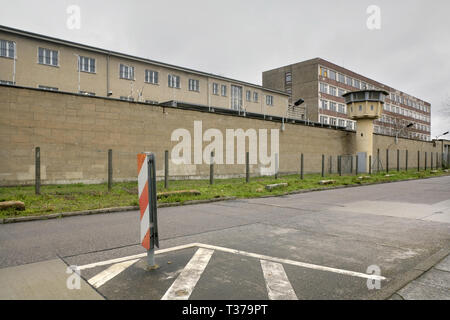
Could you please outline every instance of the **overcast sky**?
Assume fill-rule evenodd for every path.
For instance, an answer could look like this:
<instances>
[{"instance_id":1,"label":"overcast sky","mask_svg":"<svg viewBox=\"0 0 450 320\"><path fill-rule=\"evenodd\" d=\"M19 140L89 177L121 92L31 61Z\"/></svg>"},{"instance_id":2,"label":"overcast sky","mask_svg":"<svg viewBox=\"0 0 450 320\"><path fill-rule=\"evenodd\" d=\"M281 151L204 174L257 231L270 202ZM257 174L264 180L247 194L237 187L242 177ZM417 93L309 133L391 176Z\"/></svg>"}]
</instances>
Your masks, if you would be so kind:
<instances>
[{"instance_id":1,"label":"overcast sky","mask_svg":"<svg viewBox=\"0 0 450 320\"><path fill-rule=\"evenodd\" d=\"M254 83L261 84L263 71L313 58L320 57L432 103L432 137L450 130L450 106L444 107L444 102L450 100L450 0L419 1L403 0L339 0L304 1L262 0L210 0L172 1L130 0L126 1L110 0L42 0L38 1L20 0L9 1L1 0L0 24L33 32L191 68ZM69 5L78 5L81 9L81 30L69 30L66 25L68 15L65 11ZM369 30L365 24L369 16L366 12L369 5L378 5L381 10L381 30Z\"/></svg>"}]
</instances>

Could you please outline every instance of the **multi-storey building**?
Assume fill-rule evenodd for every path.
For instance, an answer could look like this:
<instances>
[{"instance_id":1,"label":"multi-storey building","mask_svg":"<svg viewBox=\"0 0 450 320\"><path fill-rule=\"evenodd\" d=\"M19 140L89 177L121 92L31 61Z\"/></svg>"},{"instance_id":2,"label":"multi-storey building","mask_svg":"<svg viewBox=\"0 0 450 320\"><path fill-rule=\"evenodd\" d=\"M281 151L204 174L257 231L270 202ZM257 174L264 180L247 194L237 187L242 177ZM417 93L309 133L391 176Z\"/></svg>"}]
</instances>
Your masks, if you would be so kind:
<instances>
[{"instance_id":1,"label":"multi-storey building","mask_svg":"<svg viewBox=\"0 0 450 320\"><path fill-rule=\"evenodd\" d=\"M175 101L200 106L229 109L282 117L286 117L288 108L288 94L280 90L264 88L258 85L199 71L80 44L6 27L0 25L0 83L51 90L106 97L155 104Z\"/></svg>"},{"instance_id":2,"label":"multi-storey building","mask_svg":"<svg viewBox=\"0 0 450 320\"><path fill-rule=\"evenodd\" d=\"M355 123L348 118L345 101L342 95L350 91L355 91L369 89L383 90L389 93L384 108L382 115L374 124L374 132L376 133L422 140L431 140L431 104L427 102L346 69L320 58L302 62L263 72L263 86L274 89L283 90L290 94L290 103L300 99L305 100L303 116L305 119L330 125L355 129Z\"/></svg>"}]
</instances>

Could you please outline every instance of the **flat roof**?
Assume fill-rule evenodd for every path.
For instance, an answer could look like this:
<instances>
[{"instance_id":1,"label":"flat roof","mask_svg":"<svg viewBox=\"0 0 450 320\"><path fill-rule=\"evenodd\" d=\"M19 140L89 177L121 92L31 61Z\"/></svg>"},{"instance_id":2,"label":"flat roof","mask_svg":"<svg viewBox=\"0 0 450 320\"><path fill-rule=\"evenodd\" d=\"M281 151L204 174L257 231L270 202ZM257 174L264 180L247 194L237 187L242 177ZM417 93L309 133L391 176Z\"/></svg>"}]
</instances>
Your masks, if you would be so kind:
<instances>
[{"instance_id":1,"label":"flat roof","mask_svg":"<svg viewBox=\"0 0 450 320\"><path fill-rule=\"evenodd\" d=\"M134 56L113 51L91 46L57 38L34 33L9 27L0 24L0 31L2 31L22 36L46 41L68 46L96 52L108 55L142 62L177 70L195 74L229 82L235 82L235 83L252 87L279 94L287 96L291 96L286 92L268 88L255 84L243 81L221 76L180 66L165 63L145 58Z\"/></svg>"}]
</instances>

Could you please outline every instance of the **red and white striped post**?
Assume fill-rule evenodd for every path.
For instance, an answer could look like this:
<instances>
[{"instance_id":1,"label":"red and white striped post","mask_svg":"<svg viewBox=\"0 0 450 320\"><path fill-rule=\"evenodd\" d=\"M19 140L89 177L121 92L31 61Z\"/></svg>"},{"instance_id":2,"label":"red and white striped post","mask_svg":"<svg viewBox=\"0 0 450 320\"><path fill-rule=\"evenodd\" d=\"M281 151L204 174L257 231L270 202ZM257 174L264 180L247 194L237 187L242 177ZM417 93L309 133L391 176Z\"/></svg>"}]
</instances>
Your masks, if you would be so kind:
<instances>
[{"instance_id":1,"label":"red and white striped post","mask_svg":"<svg viewBox=\"0 0 450 320\"><path fill-rule=\"evenodd\" d=\"M138 182L140 213L140 241L142 246L147 250L148 256L148 267L151 269L157 268L154 258L154 253L155 247L159 247L159 242L157 222L157 208L156 185L156 173L155 156L151 153L146 153L142 154L138 154Z\"/></svg>"}]
</instances>

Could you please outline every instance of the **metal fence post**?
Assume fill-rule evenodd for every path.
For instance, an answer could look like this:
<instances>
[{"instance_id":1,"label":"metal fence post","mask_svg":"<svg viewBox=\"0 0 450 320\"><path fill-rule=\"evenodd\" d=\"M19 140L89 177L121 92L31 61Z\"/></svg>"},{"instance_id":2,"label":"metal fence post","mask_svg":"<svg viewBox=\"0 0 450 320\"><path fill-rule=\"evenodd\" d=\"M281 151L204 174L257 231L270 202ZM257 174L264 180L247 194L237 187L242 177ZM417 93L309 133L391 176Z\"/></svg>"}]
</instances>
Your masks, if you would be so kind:
<instances>
[{"instance_id":1,"label":"metal fence post","mask_svg":"<svg viewBox=\"0 0 450 320\"><path fill-rule=\"evenodd\" d=\"M302 152L301 157L300 170L300 174L301 180L304 180L304 156Z\"/></svg>"},{"instance_id":2,"label":"metal fence post","mask_svg":"<svg viewBox=\"0 0 450 320\"><path fill-rule=\"evenodd\" d=\"M333 173L332 168L332 160L333 156L330 156L330 161L329 174L331 175Z\"/></svg>"},{"instance_id":3,"label":"metal fence post","mask_svg":"<svg viewBox=\"0 0 450 320\"><path fill-rule=\"evenodd\" d=\"M380 171L380 149L377 149L377 173L381 172Z\"/></svg>"},{"instance_id":4,"label":"metal fence post","mask_svg":"<svg viewBox=\"0 0 450 320\"><path fill-rule=\"evenodd\" d=\"M40 195L41 178L40 163L41 155L40 151L40 147L36 147L35 152L35 193L36 195Z\"/></svg>"},{"instance_id":5,"label":"metal fence post","mask_svg":"<svg viewBox=\"0 0 450 320\"><path fill-rule=\"evenodd\" d=\"M401 150L397 149L397 172L401 171L400 170L400 151Z\"/></svg>"},{"instance_id":6,"label":"metal fence post","mask_svg":"<svg viewBox=\"0 0 450 320\"><path fill-rule=\"evenodd\" d=\"M112 156L112 152L113 152L110 148L108 151L108 190L110 193L112 189L113 179Z\"/></svg>"},{"instance_id":7,"label":"metal fence post","mask_svg":"<svg viewBox=\"0 0 450 320\"><path fill-rule=\"evenodd\" d=\"M420 172L420 151L418 151L417 160L417 171Z\"/></svg>"},{"instance_id":8,"label":"metal fence post","mask_svg":"<svg viewBox=\"0 0 450 320\"><path fill-rule=\"evenodd\" d=\"M168 189L169 185L169 151L166 150L165 153L165 169L164 167L165 173L165 177L164 181L165 189Z\"/></svg>"},{"instance_id":9,"label":"metal fence post","mask_svg":"<svg viewBox=\"0 0 450 320\"><path fill-rule=\"evenodd\" d=\"M431 159L430 164L430 169L433 170L433 152L431 152L430 155L431 158L430 161Z\"/></svg>"},{"instance_id":10,"label":"metal fence post","mask_svg":"<svg viewBox=\"0 0 450 320\"><path fill-rule=\"evenodd\" d=\"M325 155L322 155L322 169L321 173L322 179L325 175Z\"/></svg>"},{"instance_id":11,"label":"metal fence post","mask_svg":"<svg viewBox=\"0 0 450 320\"><path fill-rule=\"evenodd\" d=\"M369 175L372 175L372 157L370 154L369 159Z\"/></svg>"},{"instance_id":12,"label":"metal fence post","mask_svg":"<svg viewBox=\"0 0 450 320\"><path fill-rule=\"evenodd\" d=\"M350 158L351 162L350 160L350 174L353 174L353 157L351 154Z\"/></svg>"},{"instance_id":13,"label":"metal fence post","mask_svg":"<svg viewBox=\"0 0 450 320\"><path fill-rule=\"evenodd\" d=\"M358 161L359 159L358 155L356 155L356 159L354 160L356 160L355 167L355 175L358 175L359 167Z\"/></svg>"},{"instance_id":14,"label":"metal fence post","mask_svg":"<svg viewBox=\"0 0 450 320\"><path fill-rule=\"evenodd\" d=\"M386 172L389 173L389 149L387 149L386 152Z\"/></svg>"},{"instance_id":15,"label":"metal fence post","mask_svg":"<svg viewBox=\"0 0 450 320\"><path fill-rule=\"evenodd\" d=\"M215 153L213 152L211 152L210 170L210 185L213 185L214 183L214 161Z\"/></svg>"},{"instance_id":16,"label":"metal fence post","mask_svg":"<svg viewBox=\"0 0 450 320\"><path fill-rule=\"evenodd\" d=\"M279 171L279 155L277 152L275 155L275 179L278 179Z\"/></svg>"},{"instance_id":17,"label":"metal fence post","mask_svg":"<svg viewBox=\"0 0 450 320\"><path fill-rule=\"evenodd\" d=\"M246 155L246 183L249 183L250 178L250 174L249 157L249 152L247 152Z\"/></svg>"},{"instance_id":18,"label":"metal fence post","mask_svg":"<svg viewBox=\"0 0 450 320\"><path fill-rule=\"evenodd\" d=\"M409 158L408 150L406 150L405 159L405 170L408 171L408 156Z\"/></svg>"},{"instance_id":19,"label":"metal fence post","mask_svg":"<svg viewBox=\"0 0 450 320\"><path fill-rule=\"evenodd\" d=\"M342 176L342 156L338 156L338 166L339 176Z\"/></svg>"},{"instance_id":20,"label":"metal fence post","mask_svg":"<svg viewBox=\"0 0 450 320\"><path fill-rule=\"evenodd\" d=\"M427 152L425 152L425 162L424 169L426 172L427 168Z\"/></svg>"}]
</instances>

